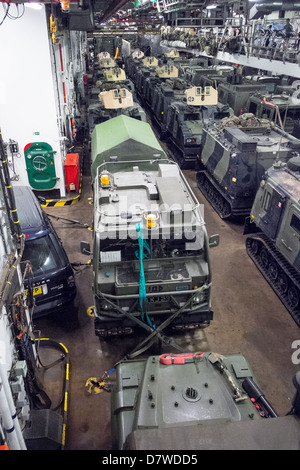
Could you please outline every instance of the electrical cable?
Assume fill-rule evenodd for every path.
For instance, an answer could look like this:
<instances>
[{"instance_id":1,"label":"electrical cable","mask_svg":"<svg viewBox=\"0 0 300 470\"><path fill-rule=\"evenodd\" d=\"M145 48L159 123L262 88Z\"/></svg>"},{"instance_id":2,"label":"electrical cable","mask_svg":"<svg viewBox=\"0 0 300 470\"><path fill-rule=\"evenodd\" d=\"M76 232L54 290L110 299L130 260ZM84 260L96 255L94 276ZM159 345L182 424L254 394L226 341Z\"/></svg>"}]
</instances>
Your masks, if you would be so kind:
<instances>
[{"instance_id":1,"label":"electrical cable","mask_svg":"<svg viewBox=\"0 0 300 470\"><path fill-rule=\"evenodd\" d=\"M8 18L12 20L15 20L20 18L24 15L25 11L25 5L23 4L22 3L23 9L22 13L19 13L19 4L14 4L17 9L18 15L19 16L14 16L8 13ZM10 2L9 5L11 5Z\"/></svg>"},{"instance_id":2,"label":"electrical cable","mask_svg":"<svg viewBox=\"0 0 300 470\"><path fill-rule=\"evenodd\" d=\"M3 18L1 22L0 21L0 26L3 24L8 15L9 10L10 6L10 2L7 6L7 9ZM4 4L2 4L4 11L5 9Z\"/></svg>"}]
</instances>

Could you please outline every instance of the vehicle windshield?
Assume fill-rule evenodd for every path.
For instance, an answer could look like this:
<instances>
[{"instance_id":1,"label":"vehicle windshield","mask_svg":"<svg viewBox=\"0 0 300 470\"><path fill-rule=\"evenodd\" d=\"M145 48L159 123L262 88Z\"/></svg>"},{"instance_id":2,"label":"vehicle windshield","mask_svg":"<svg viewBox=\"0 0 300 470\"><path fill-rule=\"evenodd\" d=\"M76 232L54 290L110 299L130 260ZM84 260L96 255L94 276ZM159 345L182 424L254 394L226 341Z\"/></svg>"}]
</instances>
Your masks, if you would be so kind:
<instances>
[{"instance_id":1,"label":"vehicle windshield","mask_svg":"<svg viewBox=\"0 0 300 470\"><path fill-rule=\"evenodd\" d=\"M184 116L184 121L200 120L201 119L199 113L185 113Z\"/></svg>"},{"instance_id":2,"label":"vehicle windshield","mask_svg":"<svg viewBox=\"0 0 300 470\"><path fill-rule=\"evenodd\" d=\"M200 232L197 236L189 240L184 237L180 239L161 239L143 240L143 257L145 260L156 259L161 259L197 256L202 253L203 243L203 237ZM100 262L109 262L130 261L140 259L139 246L138 240L130 239L120 240L106 239L100 241Z\"/></svg>"},{"instance_id":3,"label":"vehicle windshield","mask_svg":"<svg viewBox=\"0 0 300 470\"><path fill-rule=\"evenodd\" d=\"M30 260L34 276L42 275L61 267L62 266L61 261L48 234L47 236L43 237L33 240L26 240L24 252L22 257L22 261ZM22 263L22 267L24 270L24 263Z\"/></svg>"}]
</instances>

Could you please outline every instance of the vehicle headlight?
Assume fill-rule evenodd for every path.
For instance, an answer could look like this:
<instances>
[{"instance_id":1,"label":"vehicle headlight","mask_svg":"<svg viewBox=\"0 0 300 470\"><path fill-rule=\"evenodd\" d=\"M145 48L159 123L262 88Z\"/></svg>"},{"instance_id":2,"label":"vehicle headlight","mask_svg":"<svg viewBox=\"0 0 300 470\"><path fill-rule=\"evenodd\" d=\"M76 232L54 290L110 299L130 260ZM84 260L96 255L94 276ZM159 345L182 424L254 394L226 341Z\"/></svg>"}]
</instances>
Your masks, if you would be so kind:
<instances>
[{"instance_id":1,"label":"vehicle headlight","mask_svg":"<svg viewBox=\"0 0 300 470\"><path fill-rule=\"evenodd\" d=\"M111 307L109 303L103 300L101 302L101 310L106 310L106 311L110 309L111 309Z\"/></svg>"},{"instance_id":2,"label":"vehicle headlight","mask_svg":"<svg viewBox=\"0 0 300 470\"><path fill-rule=\"evenodd\" d=\"M204 294L200 294L196 296L193 299L193 305L195 305L199 304L204 301Z\"/></svg>"}]
</instances>

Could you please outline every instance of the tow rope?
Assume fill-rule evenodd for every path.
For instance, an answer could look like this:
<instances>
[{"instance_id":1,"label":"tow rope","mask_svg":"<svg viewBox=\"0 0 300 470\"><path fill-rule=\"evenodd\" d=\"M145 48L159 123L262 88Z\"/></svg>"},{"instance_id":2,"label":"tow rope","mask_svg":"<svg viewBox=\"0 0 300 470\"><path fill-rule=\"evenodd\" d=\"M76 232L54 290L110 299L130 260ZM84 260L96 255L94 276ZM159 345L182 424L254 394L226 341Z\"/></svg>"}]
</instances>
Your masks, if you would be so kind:
<instances>
[{"instance_id":1,"label":"tow rope","mask_svg":"<svg viewBox=\"0 0 300 470\"><path fill-rule=\"evenodd\" d=\"M138 256L140 263L140 268L139 291L139 302L142 314L142 320L145 321L144 319L146 316L146 320L149 326L154 327L151 322L148 316L146 307L147 303L146 296L146 284L144 271L143 260L145 256L144 253L144 246L149 254L150 250L148 243L144 241L143 234L143 226L139 222L136 226L136 231L138 232L138 236L139 250Z\"/></svg>"}]
</instances>

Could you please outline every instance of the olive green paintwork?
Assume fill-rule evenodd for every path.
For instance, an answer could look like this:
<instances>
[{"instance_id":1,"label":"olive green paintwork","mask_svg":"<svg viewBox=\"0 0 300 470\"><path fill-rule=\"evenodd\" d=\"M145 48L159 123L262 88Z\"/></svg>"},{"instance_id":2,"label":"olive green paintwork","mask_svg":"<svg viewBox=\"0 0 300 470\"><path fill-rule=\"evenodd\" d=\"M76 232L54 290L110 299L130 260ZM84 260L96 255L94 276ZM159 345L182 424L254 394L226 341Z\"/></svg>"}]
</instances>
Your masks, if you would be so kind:
<instances>
[{"instance_id":1,"label":"olive green paintwork","mask_svg":"<svg viewBox=\"0 0 300 470\"><path fill-rule=\"evenodd\" d=\"M104 161L109 162L111 157L118 157L119 160L132 160L136 159L151 160L155 154L163 158L167 158L165 153L159 144L153 132L148 123L135 120L126 116L120 115L101 124L95 127L92 133L91 156L92 161L91 172L93 180L96 175L97 169Z\"/></svg>"},{"instance_id":2,"label":"olive green paintwork","mask_svg":"<svg viewBox=\"0 0 300 470\"><path fill-rule=\"evenodd\" d=\"M300 162L299 157L290 160L289 164L276 164L268 170L258 190L251 212L251 218L260 229L273 241L276 248L285 258L285 259L300 272L300 247L299 243L300 233L300 181L299 172L294 171L289 168L296 160L300 171Z\"/></svg>"},{"instance_id":3,"label":"olive green paintwork","mask_svg":"<svg viewBox=\"0 0 300 470\"><path fill-rule=\"evenodd\" d=\"M250 449L254 450L288 448L298 450L300 429L298 416L281 417L275 416L271 418L260 406L258 410L251 401L250 391L246 383L257 383L249 364L244 356L238 354L222 355L208 352L202 353L195 352L185 356L168 354L130 361L121 361L117 367L116 385L112 391L111 414L113 449L140 450L193 450Z\"/></svg>"}]
</instances>

